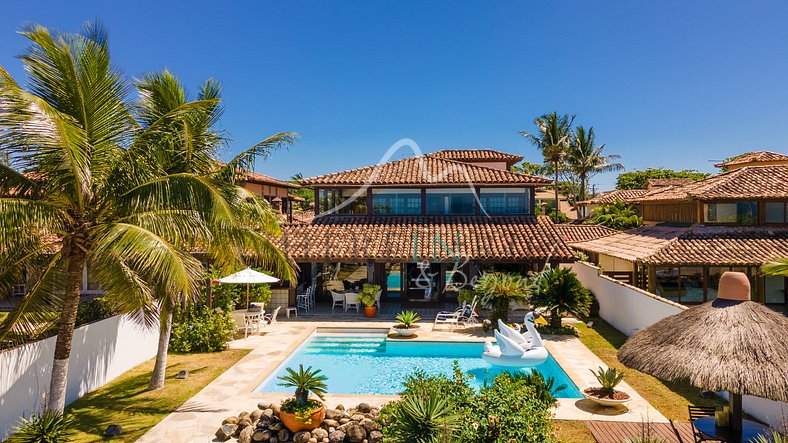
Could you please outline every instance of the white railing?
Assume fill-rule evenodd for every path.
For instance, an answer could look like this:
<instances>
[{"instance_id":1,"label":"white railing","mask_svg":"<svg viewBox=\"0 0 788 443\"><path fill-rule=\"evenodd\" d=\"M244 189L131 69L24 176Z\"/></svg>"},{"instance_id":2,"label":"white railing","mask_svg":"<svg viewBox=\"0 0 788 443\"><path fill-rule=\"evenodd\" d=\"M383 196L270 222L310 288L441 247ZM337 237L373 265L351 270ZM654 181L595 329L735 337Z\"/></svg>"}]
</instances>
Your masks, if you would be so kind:
<instances>
[{"instance_id":1,"label":"white railing","mask_svg":"<svg viewBox=\"0 0 788 443\"><path fill-rule=\"evenodd\" d=\"M122 316L116 316L80 327L75 330L69 364L66 399L67 404L92 391L101 387L126 371L154 357L157 349L158 329L143 327ZM0 352L0 441L7 437L20 417L29 418L31 414L40 410L48 390L55 344L55 336Z\"/></svg>"}]
</instances>

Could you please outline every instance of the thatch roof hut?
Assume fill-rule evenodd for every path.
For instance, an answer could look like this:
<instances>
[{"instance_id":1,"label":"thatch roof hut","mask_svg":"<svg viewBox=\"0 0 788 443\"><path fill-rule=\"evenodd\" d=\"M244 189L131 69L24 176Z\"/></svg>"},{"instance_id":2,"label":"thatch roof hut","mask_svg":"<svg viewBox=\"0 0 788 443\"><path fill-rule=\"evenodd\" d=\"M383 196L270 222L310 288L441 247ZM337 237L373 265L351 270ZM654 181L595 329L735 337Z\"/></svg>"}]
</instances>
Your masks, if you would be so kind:
<instances>
[{"instance_id":1,"label":"thatch roof hut","mask_svg":"<svg viewBox=\"0 0 788 443\"><path fill-rule=\"evenodd\" d=\"M668 381L685 379L695 386L715 391L729 391L737 402L741 402L741 395L750 395L788 402L788 318L758 303L750 301L750 284L745 274L727 271L720 280L718 299L686 310L681 313L664 319L634 335L618 351L618 359L627 366Z\"/></svg>"}]
</instances>

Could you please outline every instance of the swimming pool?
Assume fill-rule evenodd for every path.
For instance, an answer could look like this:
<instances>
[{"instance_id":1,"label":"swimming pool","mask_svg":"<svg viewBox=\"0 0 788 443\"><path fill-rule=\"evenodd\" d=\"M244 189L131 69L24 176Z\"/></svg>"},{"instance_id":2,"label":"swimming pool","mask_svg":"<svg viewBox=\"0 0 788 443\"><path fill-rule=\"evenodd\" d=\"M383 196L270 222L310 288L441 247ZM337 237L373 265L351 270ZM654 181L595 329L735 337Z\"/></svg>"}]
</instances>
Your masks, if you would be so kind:
<instances>
[{"instance_id":1,"label":"swimming pool","mask_svg":"<svg viewBox=\"0 0 788 443\"><path fill-rule=\"evenodd\" d=\"M293 389L277 386L277 377L285 374L286 367L310 366L321 369L328 378L328 392L334 394L383 395L397 395L402 391L404 378L418 368L429 374L451 374L454 360L458 362L461 369L472 377L471 383L477 390L487 381L508 369L492 366L481 359L483 343L459 342L420 342L388 341L385 334L355 334L315 334L309 338L263 382L256 388L254 392L275 392L288 393ZM550 355L547 361L535 368L546 377L554 377L557 386L566 384L566 389L556 394L561 398L582 398L580 391L554 359Z\"/></svg>"}]
</instances>

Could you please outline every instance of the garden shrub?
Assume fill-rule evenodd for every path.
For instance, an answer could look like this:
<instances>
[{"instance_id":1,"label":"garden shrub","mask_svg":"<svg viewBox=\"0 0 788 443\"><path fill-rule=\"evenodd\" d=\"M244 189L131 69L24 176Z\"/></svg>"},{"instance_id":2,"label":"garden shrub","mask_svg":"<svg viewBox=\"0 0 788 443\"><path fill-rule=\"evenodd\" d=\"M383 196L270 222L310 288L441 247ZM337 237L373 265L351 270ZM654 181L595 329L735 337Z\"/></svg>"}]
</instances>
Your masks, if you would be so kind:
<instances>
[{"instance_id":1,"label":"garden shrub","mask_svg":"<svg viewBox=\"0 0 788 443\"><path fill-rule=\"evenodd\" d=\"M554 401L553 395L559 387L554 387L551 379L545 380L532 374L510 376L507 372L500 375L477 393L469 384L469 377L463 373L456 362L453 376L437 375L428 375L418 370L405 380L405 390L401 395L402 400L389 403L382 408L380 418L386 443L406 443L411 436L418 435L421 441L432 442L492 443L527 442L553 442L550 406ZM440 400L447 406L430 408L429 399ZM420 414L414 414L414 406L419 406ZM451 417L446 415L446 410L452 411Z\"/></svg>"},{"instance_id":2,"label":"garden shrub","mask_svg":"<svg viewBox=\"0 0 788 443\"><path fill-rule=\"evenodd\" d=\"M75 422L73 417L58 411L45 411L38 414L33 414L29 420L22 418L15 429L15 433L6 440L7 443L64 443L72 441L72 437L75 432L74 427Z\"/></svg>"},{"instance_id":3,"label":"garden shrub","mask_svg":"<svg viewBox=\"0 0 788 443\"><path fill-rule=\"evenodd\" d=\"M236 326L230 313L219 308L209 309L203 306L188 305L175 308L173 315L173 322L169 345L170 351L183 353L198 352L218 352L226 349L228 342L232 339Z\"/></svg>"},{"instance_id":4,"label":"garden shrub","mask_svg":"<svg viewBox=\"0 0 788 443\"><path fill-rule=\"evenodd\" d=\"M100 296L89 301L80 303L78 308L76 324L77 326L97 321L108 318L119 313L107 302L108 301Z\"/></svg>"}]
</instances>

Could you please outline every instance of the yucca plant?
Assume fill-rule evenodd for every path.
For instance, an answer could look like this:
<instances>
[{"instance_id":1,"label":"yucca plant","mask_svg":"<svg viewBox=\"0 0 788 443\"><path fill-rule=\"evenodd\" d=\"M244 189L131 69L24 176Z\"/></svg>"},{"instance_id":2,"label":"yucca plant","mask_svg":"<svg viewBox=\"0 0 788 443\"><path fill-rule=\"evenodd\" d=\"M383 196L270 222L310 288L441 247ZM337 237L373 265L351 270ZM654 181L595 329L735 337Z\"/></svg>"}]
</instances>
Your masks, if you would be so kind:
<instances>
[{"instance_id":1,"label":"yucca plant","mask_svg":"<svg viewBox=\"0 0 788 443\"><path fill-rule=\"evenodd\" d=\"M769 436L760 435L753 441L756 443L788 443L788 437L781 434L776 431L772 430Z\"/></svg>"},{"instance_id":2,"label":"yucca plant","mask_svg":"<svg viewBox=\"0 0 788 443\"><path fill-rule=\"evenodd\" d=\"M291 368L286 368L287 375L278 377L282 381L278 383L279 386L296 388L294 398L296 407L301 408L308 406L309 399L308 399L310 391L324 401L324 395L327 393L326 376L321 374L321 369L314 369L310 366L304 369L303 365L300 365L297 371Z\"/></svg>"},{"instance_id":3,"label":"yucca plant","mask_svg":"<svg viewBox=\"0 0 788 443\"><path fill-rule=\"evenodd\" d=\"M434 396L430 396L426 398L409 396L402 400L400 405L396 409L393 414L390 425L385 428L385 433L396 439L390 441L421 443L439 443L453 441L452 437L458 427L458 417L454 414L450 405L445 399Z\"/></svg>"},{"instance_id":4,"label":"yucca plant","mask_svg":"<svg viewBox=\"0 0 788 443\"><path fill-rule=\"evenodd\" d=\"M624 371L619 371L615 368L609 368L605 370L600 366L597 371L590 370L595 376L595 377L600 384L602 392L608 396L612 396L615 391L615 387L624 379Z\"/></svg>"},{"instance_id":5,"label":"yucca plant","mask_svg":"<svg viewBox=\"0 0 788 443\"><path fill-rule=\"evenodd\" d=\"M410 329L422 318L414 311L404 311L400 313L394 318L399 324L398 326L402 329Z\"/></svg>"},{"instance_id":6,"label":"yucca plant","mask_svg":"<svg viewBox=\"0 0 788 443\"><path fill-rule=\"evenodd\" d=\"M15 430L15 433L8 438L5 442L12 443L64 443L72 441L71 436L74 432L73 428L74 422L73 417L58 411L46 411L32 416L29 420L22 418L19 425Z\"/></svg>"}]
</instances>

